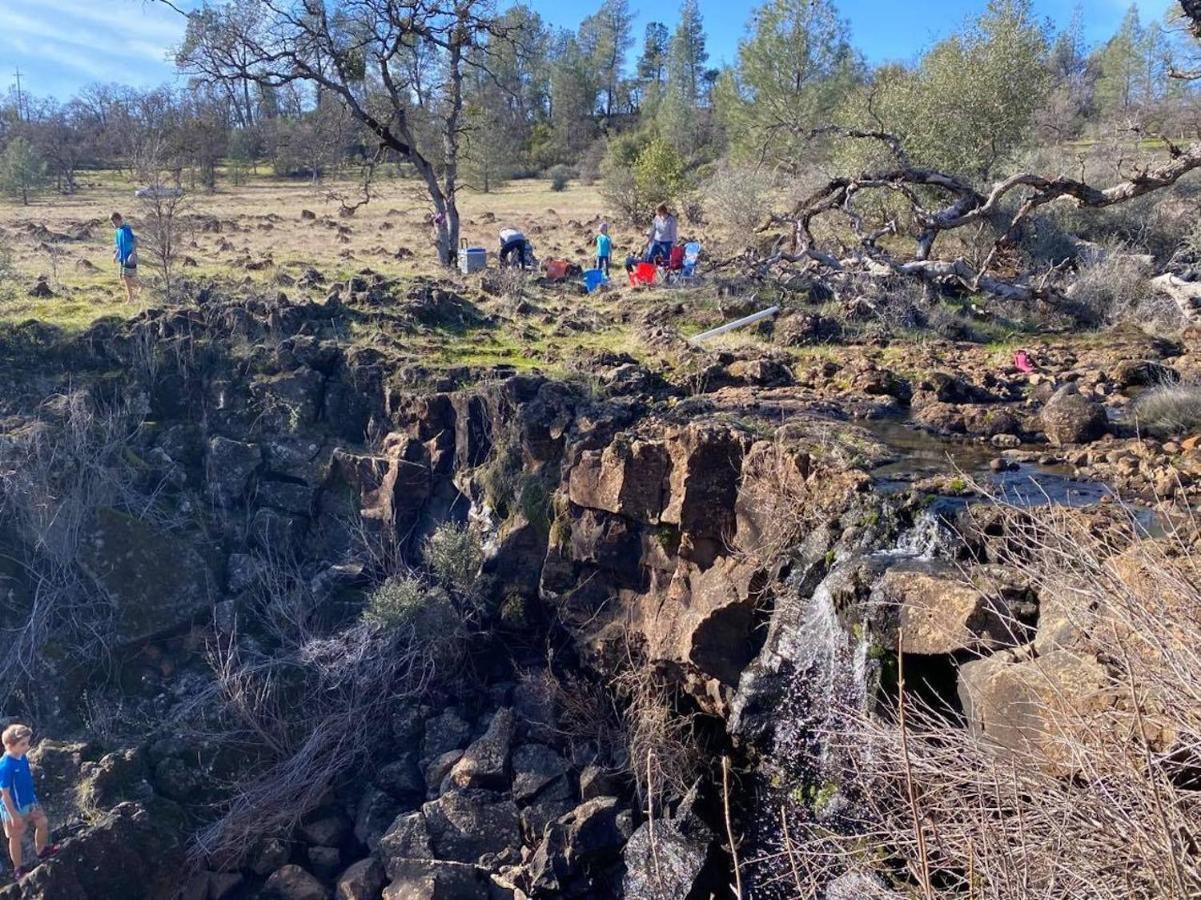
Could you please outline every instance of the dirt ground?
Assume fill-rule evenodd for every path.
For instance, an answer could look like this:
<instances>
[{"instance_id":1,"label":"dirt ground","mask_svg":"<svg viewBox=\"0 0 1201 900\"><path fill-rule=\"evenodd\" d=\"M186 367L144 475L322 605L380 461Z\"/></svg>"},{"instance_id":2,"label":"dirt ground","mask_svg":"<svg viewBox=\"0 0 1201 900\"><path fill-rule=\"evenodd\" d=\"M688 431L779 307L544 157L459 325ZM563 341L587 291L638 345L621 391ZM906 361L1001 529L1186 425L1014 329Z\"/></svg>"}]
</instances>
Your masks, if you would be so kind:
<instances>
[{"instance_id":1,"label":"dirt ground","mask_svg":"<svg viewBox=\"0 0 1201 900\"><path fill-rule=\"evenodd\" d=\"M380 183L371 202L349 217L339 216L340 204L329 196L335 190L352 197L358 185L347 183L312 184L259 176L238 187L223 182L215 192L194 191L187 215L190 228L178 271L185 279L210 276L262 284L284 284L314 266L332 282L368 267L389 277L439 274L427 219L431 207L415 183L393 180ZM43 195L28 207L0 201L0 241L13 253L17 275L16 296L0 303L0 322L36 318L80 329L99 316L128 313L111 257L110 212L120 210L138 231L142 216L131 185L112 173L86 173L76 196ZM551 191L548 181L518 181L485 195L467 191L462 194L463 234L469 244L496 250L498 229L510 225L523 229L534 243L538 258L563 257L587 265L599 221L610 220L596 187L572 183L562 192ZM615 258L639 250L640 235L633 227L612 223ZM143 253L144 303L155 302L155 277ZM56 296L36 299L26 293L44 275Z\"/></svg>"}]
</instances>

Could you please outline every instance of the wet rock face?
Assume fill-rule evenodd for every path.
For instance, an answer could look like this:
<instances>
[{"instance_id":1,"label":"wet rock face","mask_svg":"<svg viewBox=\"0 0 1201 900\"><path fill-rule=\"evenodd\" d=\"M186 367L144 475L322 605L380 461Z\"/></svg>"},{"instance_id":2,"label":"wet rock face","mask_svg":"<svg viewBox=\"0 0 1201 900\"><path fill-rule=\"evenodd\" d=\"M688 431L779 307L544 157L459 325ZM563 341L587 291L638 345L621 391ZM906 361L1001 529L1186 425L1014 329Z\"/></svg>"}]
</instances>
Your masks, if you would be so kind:
<instances>
[{"instance_id":1,"label":"wet rock face","mask_svg":"<svg viewBox=\"0 0 1201 900\"><path fill-rule=\"evenodd\" d=\"M1043 408L1039 417L1040 426L1051 442L1057 445L1086 443L1097 440L1108 431L1108 420L1104 407L1097 401L1084 397L1074 385L1069 384L1055 392Z\"/></svg>"}]
</instances>

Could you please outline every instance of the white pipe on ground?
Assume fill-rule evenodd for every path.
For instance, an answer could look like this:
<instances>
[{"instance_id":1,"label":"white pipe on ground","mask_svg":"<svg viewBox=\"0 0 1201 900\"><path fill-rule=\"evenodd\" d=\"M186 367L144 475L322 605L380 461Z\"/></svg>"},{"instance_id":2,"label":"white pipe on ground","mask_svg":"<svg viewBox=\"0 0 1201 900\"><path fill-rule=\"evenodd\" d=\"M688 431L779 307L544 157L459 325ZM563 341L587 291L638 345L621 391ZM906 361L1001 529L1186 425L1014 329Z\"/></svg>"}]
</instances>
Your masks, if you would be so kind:
<instances>
[{"instance_id":1,"label":"white pipe on ground","mask_svg":"<svg viewBox=\"0 0 1201 900\"><path fill-rule=\"evenodd\" d=\"M717 327L694 336L690 339L690 343L697 343L747 325L753 324L779 312L780 306L773 306L766 309Z\"/></svg>"}]
</instances>

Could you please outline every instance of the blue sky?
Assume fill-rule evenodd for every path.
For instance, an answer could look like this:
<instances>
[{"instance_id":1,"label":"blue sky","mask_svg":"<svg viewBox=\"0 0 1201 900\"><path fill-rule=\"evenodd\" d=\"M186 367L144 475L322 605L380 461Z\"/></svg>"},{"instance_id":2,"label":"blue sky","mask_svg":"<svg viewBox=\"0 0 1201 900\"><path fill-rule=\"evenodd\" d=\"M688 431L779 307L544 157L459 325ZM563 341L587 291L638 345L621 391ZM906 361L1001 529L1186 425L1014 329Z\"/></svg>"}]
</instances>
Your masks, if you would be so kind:
<instances>
[{"instance_id":1,"label":"blue sky","mask_svg":"<svg viewBox=\"0 0 1201 900\"><path fill-rule=\"evenodd\" d=\"M175 78L169 59L170 49L182 39L183 25L180 16L152 0L0 0L0 91L14 83L13 71L21 69L23 86L34 93L65 98L92 82L119 82L147 88ZM942 0L920 4L898 0L843 0L839 7L850 22L854 42L872 62L912 59L925 47L980 11L987 0ZM732 61L755 2L751 0L700 0L713 65ZM1077 4L1084 10L1087 38L1096 43L1111 34L1129 4L1127 0L1034 0L1037 10L1061 25L1069 21ZM526 0L553 25L572 28L599 3L591 0ZM1168 9L1173 0L1138 0L1145 19L1157 19ZM673 26L677 10L666 4L654 6L633 0L631 7L662 10L658 18ZM635 27L640 41L642 29L651 16L641 12ZM195 5L195 0L184 0L183 6Z\"/></svg>"}]
</instances>

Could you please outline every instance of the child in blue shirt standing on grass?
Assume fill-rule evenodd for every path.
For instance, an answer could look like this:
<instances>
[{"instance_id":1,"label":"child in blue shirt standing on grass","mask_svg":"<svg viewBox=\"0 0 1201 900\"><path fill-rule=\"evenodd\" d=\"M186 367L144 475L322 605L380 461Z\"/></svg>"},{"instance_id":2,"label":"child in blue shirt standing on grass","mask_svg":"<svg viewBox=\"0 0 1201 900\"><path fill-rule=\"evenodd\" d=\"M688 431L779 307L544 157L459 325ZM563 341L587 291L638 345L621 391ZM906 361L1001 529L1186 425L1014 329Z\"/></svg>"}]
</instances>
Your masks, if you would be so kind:
<instances>
[{"instance_id":1,"label":"child in blue shirt standing on grass","mask_svg":"<svg viewBox=\"0 0 1201 900\"><path fill-rule=\"evenodd\" d=\"M48 820L36 796L30 765L27 758L32 732L27 725L11 724L0 735L5 751L0 760L0 815L8 841L10 855L16 877L20 878L32 870L33 866L23 866L23 839L28 823L32 823L35 830L35 848L38 860L43 860L57 852L58 846L48 843L49 831Z\"/></svg>"},{"instance_id":2,"label":"child in blue shirt standing on grass","mask_svg":"<svg viewBox=\"0 0 1201 900\"><path fill-rule=\"evenodd\" d=\"M611 258L611 239L608 233L609 227L607 223L602 223L599 227L599 232L596 239L596 268L602 271L607 279L609 277Z\"/></svg>"}]
</instances>

